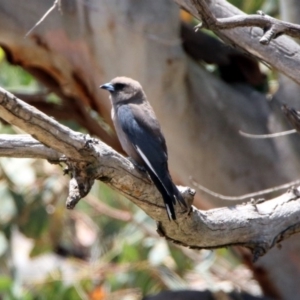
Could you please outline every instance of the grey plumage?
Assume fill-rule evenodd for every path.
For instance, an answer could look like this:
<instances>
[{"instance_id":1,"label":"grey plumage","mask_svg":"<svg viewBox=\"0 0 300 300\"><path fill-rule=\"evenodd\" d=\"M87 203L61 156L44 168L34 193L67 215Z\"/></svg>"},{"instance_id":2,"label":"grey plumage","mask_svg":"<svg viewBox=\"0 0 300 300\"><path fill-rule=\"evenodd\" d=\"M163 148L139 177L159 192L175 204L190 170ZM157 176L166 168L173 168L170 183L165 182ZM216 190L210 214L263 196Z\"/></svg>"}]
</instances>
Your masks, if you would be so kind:
<instances>
[{"instance_id":1,"label":"grey plumage","mask_svg":"<svg viewBox=\"0 0 300 300\"><path fill-rule=\"evenodd\" d=\"M148 101L144 92L138 81L125 77L116 77L109 83L105 84L99 87L109 91L112 104L112 119L121 144L126 153L139 164L145 167L155 185L162 195L165 204L169 219L176 220L174 206L177 202L187 209L187 205L179 191L172 181L168 169L168 157L165 139L162 133L154 112Z\"/></svg>"}]
</instances>

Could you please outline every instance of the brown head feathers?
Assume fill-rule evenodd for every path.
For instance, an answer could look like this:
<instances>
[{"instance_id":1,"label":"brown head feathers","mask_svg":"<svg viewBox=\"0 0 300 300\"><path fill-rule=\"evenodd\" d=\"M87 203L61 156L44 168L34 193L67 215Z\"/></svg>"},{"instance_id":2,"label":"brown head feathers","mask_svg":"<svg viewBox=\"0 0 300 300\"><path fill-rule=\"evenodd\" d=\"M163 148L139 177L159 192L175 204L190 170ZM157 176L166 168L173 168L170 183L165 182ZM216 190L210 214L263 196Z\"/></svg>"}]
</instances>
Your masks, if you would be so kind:
<instances>
[{"instance_id":1,"label":"brown head feathers","mask_svg":"<svg viewBox=\"0 0 300 300\"><path fill-rule=\"evenodd\" d=\"M120 103L120 102L138 99L143 100L145 99L145 95L143 90L142 87L139 82L130 78L126 77L116 77L108 83L103 85L100 87L109 91L111 95L111 99L113 103L113 104Z\"/></svg>"}]
</instances>

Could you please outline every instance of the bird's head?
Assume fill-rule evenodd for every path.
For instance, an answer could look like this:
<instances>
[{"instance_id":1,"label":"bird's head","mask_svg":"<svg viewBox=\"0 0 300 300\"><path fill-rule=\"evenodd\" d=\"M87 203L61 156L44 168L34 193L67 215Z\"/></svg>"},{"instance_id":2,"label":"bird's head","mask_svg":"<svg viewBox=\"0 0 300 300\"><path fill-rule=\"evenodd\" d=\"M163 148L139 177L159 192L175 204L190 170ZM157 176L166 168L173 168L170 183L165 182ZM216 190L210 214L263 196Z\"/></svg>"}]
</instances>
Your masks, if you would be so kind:
<instances>
[{"instance_id":1,"label":"bird's head","mask_svg":"<svg viewBox=\"0 0 300 300\"><path fill-rule=\"evenodd\" d=\"M139 98L142 99L144 98L144 93L142 87L139 82L127 77L116 77L108 83L101 85L100 88L107 90L110 92L113 103L118 103L120 102L134 100Z\"/></svg>"}]
</instances>

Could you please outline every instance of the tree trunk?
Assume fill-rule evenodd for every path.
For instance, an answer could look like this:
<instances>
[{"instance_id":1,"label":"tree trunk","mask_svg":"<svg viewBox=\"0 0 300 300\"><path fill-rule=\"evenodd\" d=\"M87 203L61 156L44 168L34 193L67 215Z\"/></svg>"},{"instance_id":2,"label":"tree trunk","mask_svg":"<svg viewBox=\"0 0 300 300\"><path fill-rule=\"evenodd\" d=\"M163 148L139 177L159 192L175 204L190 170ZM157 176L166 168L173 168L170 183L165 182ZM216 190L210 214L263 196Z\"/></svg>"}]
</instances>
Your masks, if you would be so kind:
<instances>
[{"instance_id":1,"label":"tree trunk","mask_svg":"<svg viewBox=\"0 0 300 300\"><path fill-rule=\"evenodd\" d=\"M268 278L279 291L282 299L298 299L300 292L300 242L298 236L294 236L283 244L281 249L272 249L266 256L259 260L256 266L256 273L266 273ZM279 88L272 101L273 111L273 115L270 119L270 129L277 132L290 129L290 126L286 124L286 120L282 115L281 111L275 108L285 103L299 110L300 106L299 100L300 86L285 75L280 74L279 84ZM297 176L299 168L299 155L300 143L298 134L288 138L276 139L275 142L282 156L282 160L287 162L286 167L290 169ZM280 5L281 19L298 24L300 23L300 6L298 1L294 0L281 0Z\"/></svg>"}]
</instances>

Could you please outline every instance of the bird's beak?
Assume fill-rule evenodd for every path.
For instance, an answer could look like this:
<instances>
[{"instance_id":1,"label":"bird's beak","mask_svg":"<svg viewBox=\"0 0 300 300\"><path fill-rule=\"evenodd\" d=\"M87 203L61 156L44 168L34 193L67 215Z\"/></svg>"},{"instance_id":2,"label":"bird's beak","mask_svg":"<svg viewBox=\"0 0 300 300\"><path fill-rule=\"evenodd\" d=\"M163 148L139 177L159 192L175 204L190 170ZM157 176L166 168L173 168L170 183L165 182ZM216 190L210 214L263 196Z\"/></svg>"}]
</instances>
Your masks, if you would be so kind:
<instances>
[{"instance_id":1,"label":"bird's beak","mask_svg":"<svg viewBox=\"0 0 300 300\"><path fill-rule=\"evenodd\" d=\"M108 90L110 92L114 92L115 90L113 85L109 83L107 83L100 86L101 90L102 89Z\"/></svg>"}]
</instances>

